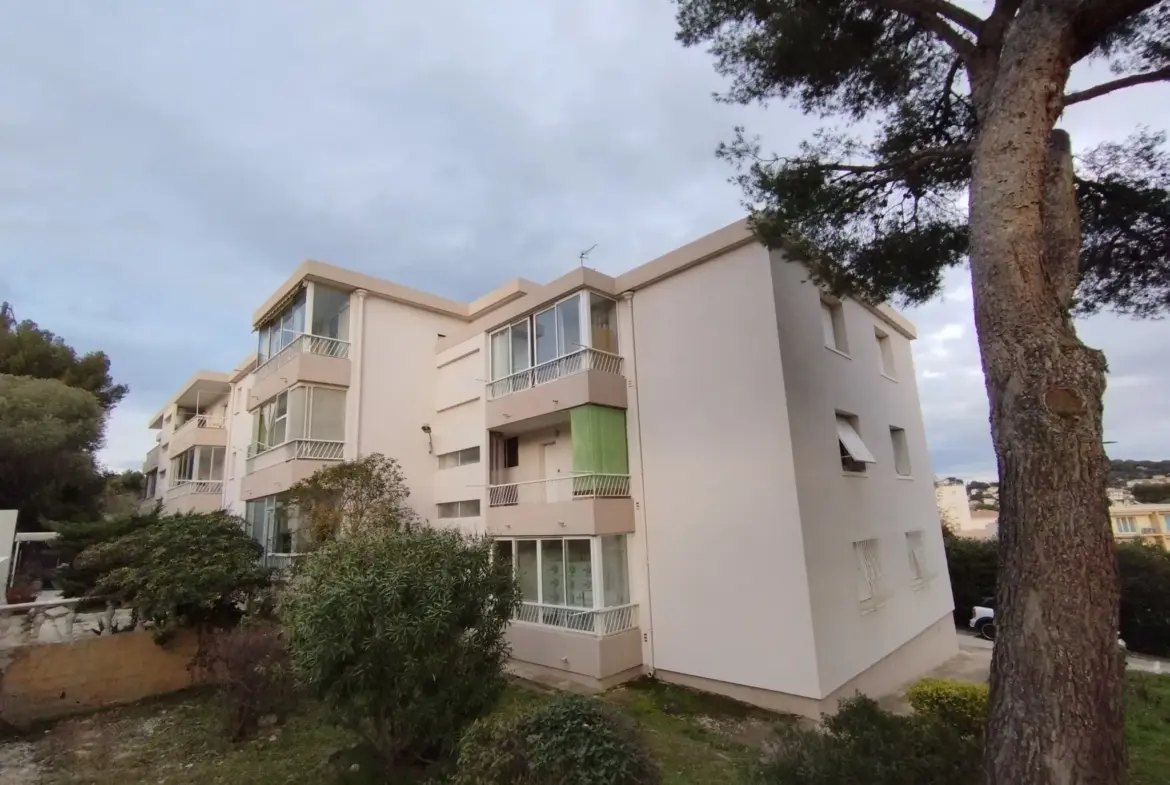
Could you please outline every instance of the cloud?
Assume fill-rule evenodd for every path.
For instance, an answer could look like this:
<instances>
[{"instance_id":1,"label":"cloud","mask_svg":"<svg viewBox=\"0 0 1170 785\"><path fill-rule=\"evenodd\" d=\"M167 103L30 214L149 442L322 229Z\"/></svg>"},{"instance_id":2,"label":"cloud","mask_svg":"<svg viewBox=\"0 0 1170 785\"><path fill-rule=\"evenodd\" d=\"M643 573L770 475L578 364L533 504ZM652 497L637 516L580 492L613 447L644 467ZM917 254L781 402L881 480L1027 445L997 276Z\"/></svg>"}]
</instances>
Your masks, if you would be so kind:
<instances>
[{"instance_id":1,"label":"cloud","mask_svg":"<svg viewBox=\"0 0 1170 785\"><path fill-rule=\"evenodd\" d=\"M110 0L103 3L5 3L0 10L0 87L0 288L22 317L33 318L82 349L102 348L112 356L114 375L133 389L110 423L104 458L112 466L135 466L153 442L145 421L195 368L231 369L251 348L250 315L303 258L317 258L455 298L470 299L515 276L547 281L574 265L581 250L597 244L589 262L608 273L621 272L740 217L740 195L712 150L739 123L762 135L773 150L793 150L820 122L780 105L764 109L725 106L710 99L723 86L706 52L683 49L674 39L673 4L608 0L437 2L415 6L363 0L334 5L291 0L209 1L193 4ZM994 473L966 275L954 270L941 300L909 313L921 328L916 360L936 472ZM1100 317L1084 324L1086 340L1107 350L1116 383L1109 392L1108 426L1119 456L1163 457L1168 427L1161 356L1167 344L1164 326ZM1121 136L1148 112L1147 94L1109 97L1109 112L1072 109L1067 117L1079 147Z\"/></svg>"}]
</instances>

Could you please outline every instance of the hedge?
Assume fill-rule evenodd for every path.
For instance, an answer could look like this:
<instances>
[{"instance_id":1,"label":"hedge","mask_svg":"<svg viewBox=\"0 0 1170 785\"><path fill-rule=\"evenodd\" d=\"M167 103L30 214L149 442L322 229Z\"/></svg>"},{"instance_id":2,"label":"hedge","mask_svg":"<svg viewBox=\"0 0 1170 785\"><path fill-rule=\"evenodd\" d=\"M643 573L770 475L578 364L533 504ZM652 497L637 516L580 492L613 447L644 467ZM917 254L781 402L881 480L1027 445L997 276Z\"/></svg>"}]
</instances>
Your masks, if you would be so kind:
<instances>
[{"instance_id":1,"label":"hedge","mask_svg":"<svg viewBox=\"0 0 1170 785\"><path fill-rule=\"evenodd\" d=\"M1137 543L1123 543L1116 546L1121 585L1120 618L1120 634L1131 651L1158 656L1170 656L1170 553L1157 546ZM955 607L954 614L956 625L968 628L973 606L995 593L998 540L979 540L949 536L944 539Z\"/></svg>"}]
</instances>

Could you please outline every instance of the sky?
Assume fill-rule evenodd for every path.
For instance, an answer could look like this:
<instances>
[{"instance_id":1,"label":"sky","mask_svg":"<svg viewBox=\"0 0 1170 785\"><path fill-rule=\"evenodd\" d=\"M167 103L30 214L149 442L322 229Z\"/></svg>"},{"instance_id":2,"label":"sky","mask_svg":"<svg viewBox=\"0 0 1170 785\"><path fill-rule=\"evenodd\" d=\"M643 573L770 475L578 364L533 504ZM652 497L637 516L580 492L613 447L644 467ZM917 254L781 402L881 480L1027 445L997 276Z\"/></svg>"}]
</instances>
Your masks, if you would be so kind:
<instances>
[{"instance_id":1,"label":"sky","mask_svg":"<svg viewBox=\"0 0 1170 785\"><path fill-rule=\"evenodd\" d=\"M734 107L711 99L724 86L708 54L676 43L673 5L666 0L494 0L410 4L371 0L267 0L180 2L58 0L0 4L0 299L81 350L106 350L116 379L132 388L109 422L102 460L112 469L137 468L154 440L146 421L196 369L231 370L253 348L249 316L305 258L315 258L460 300L469 300L514 277L550 281L576 264L579 252L593 245L589 265L616 275L737 219L745 214L729 168L712 153L741 124L783 153L828 122L786 106ZM918 326L915 361L934 473L994 480L995 466L965 270L949 273L943 298L905 313ZM1105 431L1113 458L1170 458L1170 324L1100 315L1078 325L1084 341L1107 352L1110 368ZM1170 128L1170 86L1144 86L1073 107L1063 118L1078 150L1125 137L1139 124ZM1074 72L1074 88L1109 78L1102 68Z\"/></svg>"}]
</instances>

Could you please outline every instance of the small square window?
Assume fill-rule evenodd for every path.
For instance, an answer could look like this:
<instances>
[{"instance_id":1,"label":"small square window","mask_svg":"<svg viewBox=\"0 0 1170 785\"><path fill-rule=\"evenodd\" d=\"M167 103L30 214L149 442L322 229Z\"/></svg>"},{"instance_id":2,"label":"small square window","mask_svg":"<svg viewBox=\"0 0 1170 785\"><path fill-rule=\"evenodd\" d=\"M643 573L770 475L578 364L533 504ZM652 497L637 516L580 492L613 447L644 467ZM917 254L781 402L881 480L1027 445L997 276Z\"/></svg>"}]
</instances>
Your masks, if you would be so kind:
<instances>
[{"instance_id":1,"label":"small square window","mask_svg":"<svg viewBox=\"0 0 1170 785\"><path fill-rule=\"evenodd\" d=\"M879 351L880 368L883 375L891 379L896 379L895 366L892 344L891 340L888 334L879 329L875 328L875 336Z\"/></svg>"},{"instance_id":2,"label":"small square window","mask_svg":"<svg viewBox=\"0 0 1170 785\"><path fill-rule=\"evenodd\" d=\"M822 298L820 304L825 346L848 355L848 346L845 327L843 308L840 301Z\"/></svg>"},{"instance_id":3,"label":"small square window","mask_svg":"<svg viewBox=\"0 0 1170 785\"><path fill-rule=\"evenodd\" d=\"M841 464L844 471L854 473L865 473L867 463L877 463L861 437L857 416L839 413L835 416Z\"/></svg>"},{"instance_id":4,"label":"small square window","mask_svg":"<svg viewBox=\"0 0 1170 785\"><path fill-rule=\"evenodd\" d=\"M893 451L895 468L897 475L904 477L911 477L911 465L907 439L906 434L904 429L890 426L890 434Z\"/></svg>"},{"instance_id":5,"label":"small square window","mask_svg":"<svg viewBox=\"0 0 1170 785\"><path fill-rule=\"evenodd\" d=\"M438 503L437 507L438 518L443 519L474 517L478 517L480 513L480 499Z\"/></svg>"},{"instance_id":6,"label":"small square window","mask_svg":"<svg viewBox=\"0 0 1170 785\"><path fill-rule=\"evenodd\" d=\"M511 468L519 465L519 442L518 437L513 437L505 440L504 461L504 468Z\"/></svg>"},{"instance_id":7,"label":"small square window","mask_svg":"<svg viewBox=\"0 0 1170 785\"><path fill-rule=\"evenodd\" d=\"M880 594L883 574L880 558L879 543L877 538L854 542L853 547L857 580L858 596L859 602L868 603L877 600Z\"/></svg>"}]
</instances>

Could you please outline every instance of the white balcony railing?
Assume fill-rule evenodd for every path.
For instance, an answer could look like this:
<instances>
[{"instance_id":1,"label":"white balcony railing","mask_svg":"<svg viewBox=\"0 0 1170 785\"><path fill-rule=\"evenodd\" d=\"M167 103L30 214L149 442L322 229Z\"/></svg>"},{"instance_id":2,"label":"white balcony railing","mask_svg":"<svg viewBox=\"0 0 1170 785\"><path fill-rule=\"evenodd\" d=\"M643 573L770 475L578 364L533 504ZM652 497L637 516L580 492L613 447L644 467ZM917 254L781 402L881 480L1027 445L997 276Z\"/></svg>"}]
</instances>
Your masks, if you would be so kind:
<instances>
[{"instance_id":1,"label":"white balcony railing","mask_svg":"<svg viewBox=\"0 0 1170 785\"><path fill-rule=\"evenodd\" d=\"M190 430L198 428L221 429L226 428L226 421L223 416L200 414L192 416L180 425L175 432L175 437Z\"/></svg>"},{"instance_id":2,"label":"white balcony railing","mask_svg":"<svg viewBox=\"0 0 1170 785\"><path fill-rule=\"evenodd\" d=\"M294 338L278 352L270 357L253 372L256 380L265 378L299 355L307 353L320 355L329 357L348 358L350 346L349 342L333 338L305 333L301 333Z\"/></svg>"},{"instance_id":3,"label":"white balcony railing","mask_svg":"<svg viewBox=\"0 0 1170 785\"><path fill-rule=\"evenodd\" d=\"M578 373L591 370L617 375L621 375L623 371L623 358L619 355L593 348L583 348L578 351L540 364L487 384L487 398L492 400Z\"/></svg>"},{"instance_id":4,"label":"white balcony railing","mask_svg":"<svg viewBox=\"0 0 1170 785\"><path fill-rule=\"evenodd\" d=\"M270 446L260 443L254 443L248 446L247 458L250 460L262 454L283 448L288 448L290 453L287 459L334 460L342 460L344 456L344 441L323 440L315 439L292 439L279 444Z\"/></svg>"},{"instance_id":5,"label":"white balcony railing","mask_svg":"<svg viewBox=\"0 0 1170 785\"><path fill-rule=\"evenodd\" d=\"M591 498L618 498L630 496L630 476L626 474L576 473L552 478L489 486L489 507L523 504L552 503Z\"/></svg>"},{"instance_id":6,"label":"white balcony railing","mask_svg":"<svg viewBox=\"0 0 1170 785\"><path fill-rule=\"evenodd\" d=\"M576 608L564 606L523 602L512 620L518 622L557 627L579 632L591 633L600 637L617 634L638 626L637 604L630 604L608 608L590 609Z\"/></svg>"},{"instance_id":7,"label":"white balcony railing","mask_svg":"<svg viewBox=\"0 0 1170 785\"><path fill-rule=\"evenodd\" d=\"M262 558L263 566L280 571L288 569L303 554L295 553L266 553Z\"/></svg>"},{"instance_id":8,"label":"white balcony railing","mask_svg":"<svg viewBox=\"0 0 1170 785\"><path fill-rule=\"evenodd\" d=\"M192 494L222 494L223 486L223 481L178 480L168 491L169 495L174 496L184 496Z\"/></svg>"}]
</instances>

